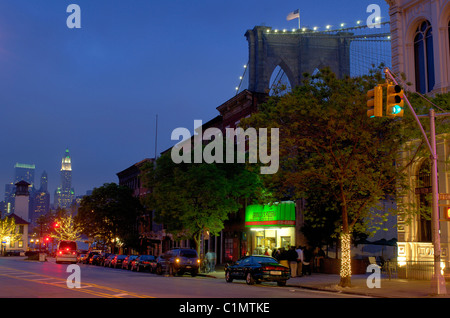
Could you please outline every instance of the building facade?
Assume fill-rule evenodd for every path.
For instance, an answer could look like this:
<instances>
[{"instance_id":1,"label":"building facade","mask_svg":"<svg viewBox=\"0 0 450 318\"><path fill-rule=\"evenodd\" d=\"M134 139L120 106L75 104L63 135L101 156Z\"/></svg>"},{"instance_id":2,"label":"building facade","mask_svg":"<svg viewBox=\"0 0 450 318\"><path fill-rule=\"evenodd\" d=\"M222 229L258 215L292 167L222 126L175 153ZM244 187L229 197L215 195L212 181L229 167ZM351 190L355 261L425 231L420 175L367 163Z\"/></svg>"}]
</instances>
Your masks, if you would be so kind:
<instances>
[{"instance_id":1,"label":"building facade","mask_svg":"<svg viewBox=\"0 0 450 318\"><path fill-rule=\"evenodd\" d=\"M385 0L389 5L392 51L392 68L394 73L399 74L404 73L407 82L412 83L411 87L416 91L422 93L444 93L450 91L450 50L449 46L450 10L450 3L445 0Z\"/></svg>"},{"instance_id":2,"label":"building facade","mask_svg":"<svg viewBox=\"0 0 450 318\"><path fill-rule=\"evenodd\" d=\"M16 232L22 236L18 240L14 241L7 238L4 245L6 253L13 253L12 255L16 255L15 253L19 253L19 255L24 256L26 251L28 251L28 230L29 222L14 214L12 214L8 217L14 218L16 226Z\"/></svg>"},{"instance_id":3,"label":"building facade","mask_svg":"<svg viewBox=\"0 0 450 318\"><path fill-rule=\"evenodd\" d=\"M170 248L170 244L171 238L167 236L163 228L163 226L154 222L154 212L146 209L146 212L137 221L137 227L139 235L140 245L138 252L140 254L145 254L158 256L164 251ZM142 198L152 191L143 186L141 179L142 174L141 169L144 164L154 164L154 158L146 158L117 173L117 176L119 180L119 185L128 187L133 190L133 197Z\"/></svg>"},{"instance_id":4,"label":"building facade","mask_svg":"<svg viewBox=\"0 0 450 318\"><path fill-rule=\"evenodd\" d=\"M392 69L395 74L404 74L406 82L410 82L410 86L404 85L405 90L433 96L437 94L450 92L450 2L445 0L426 1L422 0L386 0L389 6L392 46ZM407 171L411 190L404 194L398 201L399 215L397 220L398 232L398 258L399 262L422 261L434 261L434 247L432 241L432 224L429 218L417 212L430 206L429 198L431 191L430 161L428 156L423 156L415 159ZM437 136L438 174L439 193L450 193L450 167L447 163L450 158L450 133L445 133ZM450 204L449 200L439 200L441 251L441 257L447 264L450 260L450 222L445 222L444 205ZM412 151L406 150L401 154L400 163L405 162L412 156ZM411 141L409 145L413 145L419 141ZM412 211L417 213L406 213Z\"/></svg>"},{"instance_id":5,"label":"building facade","mask_svg":"<svg viewBox=\"0 0 450 318\"><path fill-rule=\"evenodd\" d=\"M30 184L28 182L22 180L22 181L18 182L15 184L16 188L15 195L15 210L14 214L21 218L27 222L31 221L30 220L29 208L30 204L29 189Z\"/></svg>"}]
</instances>

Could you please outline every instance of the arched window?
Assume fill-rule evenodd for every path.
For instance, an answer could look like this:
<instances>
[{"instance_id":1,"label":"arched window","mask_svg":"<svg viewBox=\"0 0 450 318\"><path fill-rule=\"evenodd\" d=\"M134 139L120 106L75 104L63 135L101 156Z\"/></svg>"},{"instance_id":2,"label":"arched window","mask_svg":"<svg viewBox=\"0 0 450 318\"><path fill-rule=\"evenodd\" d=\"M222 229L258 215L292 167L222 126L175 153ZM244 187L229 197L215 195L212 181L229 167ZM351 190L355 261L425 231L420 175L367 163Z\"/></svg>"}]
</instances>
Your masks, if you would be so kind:
<instances>
[{"instance_id":1,"label":"arched window","mask_svg":"<svg viewBox=\"0 0 450 318\"><path fill-rule=\"evenodd\" d=\"M414 49L415 69L416 91L424 94L430 92L434 88L435 80L434 67L433 44L432 27L428 21L424 21L419 26L416 31L414 38Z\"/></svg>"}]
</instances>

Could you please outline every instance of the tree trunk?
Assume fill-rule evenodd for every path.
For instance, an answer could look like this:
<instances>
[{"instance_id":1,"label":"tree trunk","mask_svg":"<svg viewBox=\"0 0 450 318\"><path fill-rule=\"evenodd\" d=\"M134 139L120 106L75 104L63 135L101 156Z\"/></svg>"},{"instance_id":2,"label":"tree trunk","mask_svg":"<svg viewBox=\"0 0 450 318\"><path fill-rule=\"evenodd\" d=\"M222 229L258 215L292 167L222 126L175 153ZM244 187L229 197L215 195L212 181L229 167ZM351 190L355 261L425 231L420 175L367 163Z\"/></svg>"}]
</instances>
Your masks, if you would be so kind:
<instances>
[{"instance_id":1,"label":"tree trunk","mask_svg":"<svg viewBox=\"0 0 450 318\"><path fill-rule=\"evenodd\" d=\"M348 214L345 197L343 193L344 193L342 186L341 185L342 200L343 204L342 205L342 232L340 237L341 243L341 260L340 277L341 277L340 281L339 286L344 287L351 287L351 237L349 229L348 218Z\"/></svg>"},{"instance_id":2,"label":"tree trunk","mask_svg":"<svg viewBox=\"0 0 450 318\"><path fill-rule=\"evenodd\" d=\"M193 238L194 238L195 245L196 245L195 247L198 254L200 257L200 251L201 235L201 230L198 234L194 234Z\"/></svg>"},{"instance_id":3,"label":"tree trunk","mask_svg":"<svg viewBox=\"0 0 450 318\"><path fill-rule=\"evenodd\" d=\"M350 287L351 285L351 238L350 234L346 233L342 233L341 236L341 260L340 277L341 277L340 281L339 286L344 287Z\"/></svg>"}]
</instances>

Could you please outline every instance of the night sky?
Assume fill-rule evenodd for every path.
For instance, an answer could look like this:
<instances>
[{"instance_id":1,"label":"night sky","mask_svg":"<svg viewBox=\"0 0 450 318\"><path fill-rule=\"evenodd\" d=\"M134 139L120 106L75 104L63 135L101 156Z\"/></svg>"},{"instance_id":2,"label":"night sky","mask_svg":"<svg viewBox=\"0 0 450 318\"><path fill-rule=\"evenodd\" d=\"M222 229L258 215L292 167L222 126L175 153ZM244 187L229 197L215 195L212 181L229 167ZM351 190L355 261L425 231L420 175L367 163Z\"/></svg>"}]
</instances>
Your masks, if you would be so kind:
<instances>
[{"instance_id":1,"label":"night sky","mask_svg":"<svg viewBox=\"0 0 450 318\"><path fill-rule=\"evenodd\" d=\"M357 19L365 22L370 13L366 13L367 6L373 3L381 6L382 21L389 21L388 6L384 0L326 0L308 1L226 0L157 1L149 0L0 0L0 200L3 200L4 185L13 181L15 162L36 164L35 181L38 186L41 173L47 170L52 204L54 191L59 184L59 172L64 151L68 147L72 158L73 184L76 196L108 182L119 182L116 173L145 158L155 156L155 119L158 114L158 132L157 153L166 150L177 142L170 140L171 132L178 127L186 127L192 132L195 119L205 122L218 115L217 107L235 95L235 90L248 59L248 46L244 33L258 24L280 29L298 27L298 20L286 21L286 16L292 11L300 9L302 26L324 29L326 25L338 26L341 22L355 26ZM66 24L68 4L77 3L81 9L81 29L69 29Z\"/></svg>"}]
</instances>

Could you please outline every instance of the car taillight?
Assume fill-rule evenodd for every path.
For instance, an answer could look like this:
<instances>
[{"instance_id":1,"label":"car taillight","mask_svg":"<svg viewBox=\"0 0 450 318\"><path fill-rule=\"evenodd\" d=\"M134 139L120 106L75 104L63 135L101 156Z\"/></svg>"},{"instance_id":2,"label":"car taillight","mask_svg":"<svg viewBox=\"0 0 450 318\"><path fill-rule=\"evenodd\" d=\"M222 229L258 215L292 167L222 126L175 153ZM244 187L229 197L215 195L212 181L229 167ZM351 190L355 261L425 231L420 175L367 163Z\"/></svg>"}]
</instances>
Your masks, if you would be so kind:
<instances>
[{"instance_id":1,"label":"car taillight","mask_svg":"<svg viewBox=\"0 0 450 318\"><path fill-rule=\"evenodd\" d=\"M278 269L274 266L266 266L262 267L263 272L264 271L274 270Z\"/></svg>"},{"instance_id":2,"label":"car taillight","mask_svg":"<svg viewBox=\"0 0 450 318\"><path fill-rule=\"evenodd\" d=\"M60 256L62 253L62 251L59 251Z\"/></svg>"},{"instance_id":3,"label":"car taillight","mask_svg":"<svg viewBox=\"0 0 450 318\"><path fill-rule=\"evenodd\" d=\"M72 252L73 255L77 254L75 253L77 252Z\"/></svg>"}]
</instances>

